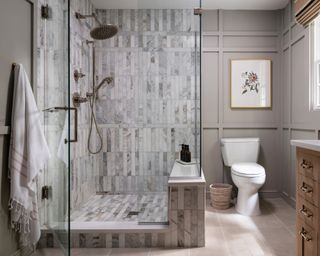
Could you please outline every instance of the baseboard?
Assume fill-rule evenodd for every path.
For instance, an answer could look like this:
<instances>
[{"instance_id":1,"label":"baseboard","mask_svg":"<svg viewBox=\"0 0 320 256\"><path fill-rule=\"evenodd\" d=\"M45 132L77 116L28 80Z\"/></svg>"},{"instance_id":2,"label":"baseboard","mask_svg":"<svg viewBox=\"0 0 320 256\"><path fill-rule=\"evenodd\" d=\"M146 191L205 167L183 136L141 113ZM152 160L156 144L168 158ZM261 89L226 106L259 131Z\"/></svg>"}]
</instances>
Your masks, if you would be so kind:
<instances>
[{"instance_id":1,"label":"baseboard","mask_svg":"<svg viewBox=\"0 0 320 256\"><path fill-rule=\"evenodd\" d=\"M279 198L281 197L281 193L278 191L272 190L270 191L261 191L259 192L259 196L262 198Z\"/></svg>"},{"instance_id":2,"label":"baseboard","mask_svg":"<svg viewBox=\"0 0 320 256\"><path fill-rule=\"evenodd\" d=\"M294 208L296 207L296 202L295 198L290 197L287 193L283 192L282 191L281 196L288 204Z\"/></svg>"},{"instance_id":3,"label":"baseboard","mask_svg":"<svg viewBox=\"0 0 320 256\"><path fill-rule=\"evenodd\" d=\"M259 194L261 198L280 198L282 197L282 193L278 191L272 190L268 191L260 191ZM206 198L209 199L210 199L210 191L206 191Z\"/></svg>"}]
</instances>

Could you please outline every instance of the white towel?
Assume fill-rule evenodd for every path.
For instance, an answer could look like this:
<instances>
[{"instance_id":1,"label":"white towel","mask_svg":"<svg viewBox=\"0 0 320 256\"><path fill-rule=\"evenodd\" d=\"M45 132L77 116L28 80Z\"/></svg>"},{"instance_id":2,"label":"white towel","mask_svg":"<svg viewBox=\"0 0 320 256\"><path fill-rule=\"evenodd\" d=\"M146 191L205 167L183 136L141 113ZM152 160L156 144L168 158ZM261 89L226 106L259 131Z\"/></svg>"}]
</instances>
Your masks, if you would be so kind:
<instances>
[{"instance_id":1,"label":"white towel","mask_svg":"<svg viewBox=\"0 0 320 256\"><path fill-rule=\"evenodd\" d=\"M43 132L37 107L29 80L23 66L20 64L15 66L14 75L14 89L12 115L11 130L11 136L9 156L9 167L11 182L11 190L10 201L11 219L12 227L24 237L23 244L29 243L36 244L40 237L40 227L37 203L37 193L36 181L39 173L43 168L50 156L49 149Z\"/></svg>"}]
</instances>

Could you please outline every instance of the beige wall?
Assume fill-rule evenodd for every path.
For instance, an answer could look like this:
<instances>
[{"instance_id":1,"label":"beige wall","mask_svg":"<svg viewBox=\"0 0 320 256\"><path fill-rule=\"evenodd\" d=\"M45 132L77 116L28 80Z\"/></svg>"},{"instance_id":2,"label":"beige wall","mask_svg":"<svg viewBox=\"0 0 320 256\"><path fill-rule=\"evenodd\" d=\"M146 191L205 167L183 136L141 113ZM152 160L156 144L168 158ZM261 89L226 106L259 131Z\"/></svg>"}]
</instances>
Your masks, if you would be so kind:
<instances>
[{"instance_id":1,"label":"beige wall","mask_svg":"<svg viewBox=\"0 0 320 256\"><path fill-rule=\"evenodd\" d=\"M15 234L11 229L9 225L9 217L8 206L10 191L8 176L8 153L10 136L9 136L11 116L11 106L13 90L13 84L11 71L13 62L22 63L28 74L32 79L32 63L33 59L32 42L32 29L33 25L32 20L32 16L33 6L32 1L20 0L1 0L0 17L0 32L1 36L0 45L0 107L0 168L1 172L0 179L0 249L0 255L9 255L13 253L17 250L17 240Z\"/></svg>"},{"instance_id":2,"label":"beige wall","mask_svg":"<svg viewBox=\"0 0 320 256\"><path fill-rule=\"evenodd\" d=\"M203 19L203 63L202 106L203 120L203 167L208 185L214 182L230 182L230 171L223 166L220 148L220 139L224 137L259 137L261 141L259 163L266 167L267 179L262 191L266 193L274 193L278 195L281 169L279 165L280 157L280 125L281 101L280 97L281 87L281 56L280 51L281 11L217 11L213 10L204 12ZM273 106L271 110L235 110L230 108L230 59L251 58L272 59Z\"/></svg>"}]
</instances>

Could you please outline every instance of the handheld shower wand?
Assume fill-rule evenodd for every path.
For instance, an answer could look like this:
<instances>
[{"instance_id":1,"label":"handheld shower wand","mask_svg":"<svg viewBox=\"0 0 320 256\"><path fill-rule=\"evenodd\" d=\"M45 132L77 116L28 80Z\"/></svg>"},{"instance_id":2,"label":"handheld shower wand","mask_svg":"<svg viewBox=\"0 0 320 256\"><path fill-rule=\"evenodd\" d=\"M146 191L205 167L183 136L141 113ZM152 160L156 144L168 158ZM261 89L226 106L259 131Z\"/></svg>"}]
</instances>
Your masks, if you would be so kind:
<instances>
[{"instance_id":1,"label":"handheld shower wand","mask_svg":"<svg viewBox=\"0 0 320 256\"><path fill-rule=\"evenodd\" d=\"M96 95L101 88L105 85L106 82L108 86L110 84L113 82L113 77L107 77L103 79L99 84L100 85L95 86L92 93L87 92L86 95L88 97L96 96Z\"/></svg>"}]
</instances>

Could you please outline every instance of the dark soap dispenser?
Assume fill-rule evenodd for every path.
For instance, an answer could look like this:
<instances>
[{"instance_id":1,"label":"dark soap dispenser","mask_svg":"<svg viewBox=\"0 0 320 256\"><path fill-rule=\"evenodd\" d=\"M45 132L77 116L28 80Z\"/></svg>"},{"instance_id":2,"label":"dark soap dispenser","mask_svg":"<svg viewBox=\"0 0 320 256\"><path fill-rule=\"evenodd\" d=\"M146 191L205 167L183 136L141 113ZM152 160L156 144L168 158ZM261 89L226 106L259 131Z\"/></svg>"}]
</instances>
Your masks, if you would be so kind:
<instances>
[{"instance_id":1,"label":"dark soap dispenser","mask_svg":"<svg viewBox=\"0 0 320 256\"><path fill-rule=\"evenodd\" d=\"M185 160L183 161L190 163L191 161L191 153L189 149L189 145L185 145Z\"/></svg>"},{"instance_id":2,"label":"dark soap dispenser","mask_svg":"<svg viewBox=\"0 0 320 256\"><path fill-rule=\"evenodd\" d=\"M180 159L181 161L185 161L186 157L186 153L185 146L184 144L181 144Z\"/></svg>"}]
</instances>

